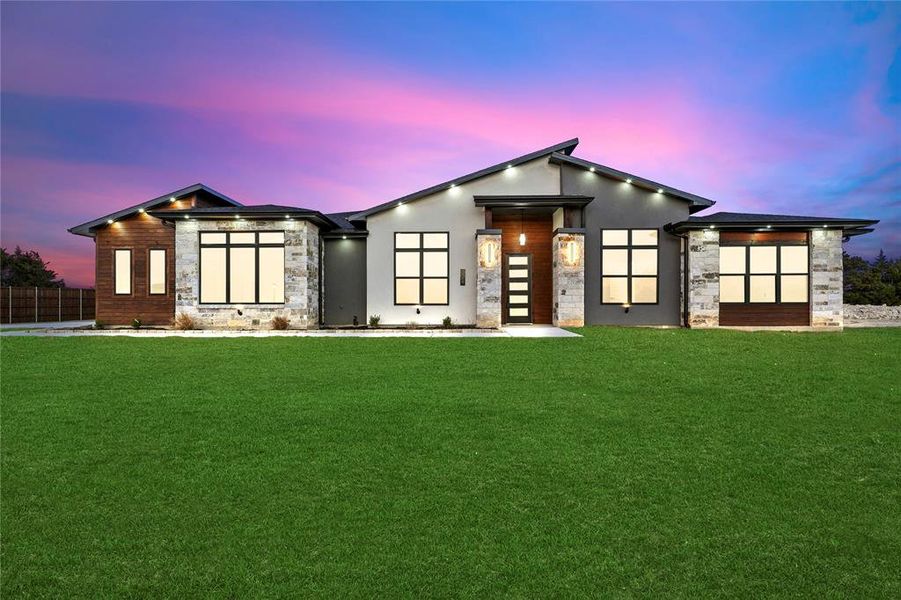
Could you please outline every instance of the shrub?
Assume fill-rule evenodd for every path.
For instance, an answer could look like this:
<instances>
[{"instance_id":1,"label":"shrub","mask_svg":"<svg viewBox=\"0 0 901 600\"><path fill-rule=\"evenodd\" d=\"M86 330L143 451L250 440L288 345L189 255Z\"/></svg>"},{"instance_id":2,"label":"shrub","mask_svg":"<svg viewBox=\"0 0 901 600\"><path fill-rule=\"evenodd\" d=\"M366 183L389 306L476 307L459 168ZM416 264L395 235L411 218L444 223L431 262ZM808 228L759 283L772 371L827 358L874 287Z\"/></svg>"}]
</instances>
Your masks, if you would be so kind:
<instances>
[{"instance_id":1,"label":"shrub","mask_svg":"<svg viewBox=\"0 0 901 600\"><path fill-rule=\"evenodd\" d=\"M106 328L106 324L104 322L97 320L94 324L93 328L96 329L101 330Z\"/></svg>"},{"instance_id":2,"label":"shrub","mask_svg":"<svg viewBox=\"0 0 901 600\"><path fill-rule=\"evenodd\" d=\"M369 317L369 325L372 327L376 327L379 325L380 319L380 315L378 314L374 314Z\"/></svg>"},{"instance_id":3,"label":"shrub","mask_svg":"<svg viewBox=\"0 0 901 600\"><path fill-rule=\"evenodd\" d=\"M442 322L442 326L445 328L451 328L452 324L453 324L452 319L450 316L445 316Z\"/></svg>"},{"instance_id":4,"label":"shrub","mask_svg":"<svg viewBox=\"0 0 901 600\"><path fill-rule=\"evenodd\" d=\"M192 330L197 328L196 323L193 317L186 313L182 312L177 314L174 321L174 325L175 329L182 330Z\"/></svg>"},{"instance_id":5,"label":"shrub","mask_svg":"<svg viewBox=\"0 0 901 600\"><path fill-rule=\"evenodd\" d=\"M142 325L142 321L138 318L134 318L131 324L131 326L135 329L140 329Z\"/></svg>"},{"instance_id":6,"label":"shrub","mask_svg":"<svg viewBox=\"0 0 901 600\"><path fill-rule=\"evenodd\" d=\"M271 321L271 325L272 329L277 330L287 330L289 326L290 322L286 317L282 316L274 316Z\"/></svg>"}]
</instances>

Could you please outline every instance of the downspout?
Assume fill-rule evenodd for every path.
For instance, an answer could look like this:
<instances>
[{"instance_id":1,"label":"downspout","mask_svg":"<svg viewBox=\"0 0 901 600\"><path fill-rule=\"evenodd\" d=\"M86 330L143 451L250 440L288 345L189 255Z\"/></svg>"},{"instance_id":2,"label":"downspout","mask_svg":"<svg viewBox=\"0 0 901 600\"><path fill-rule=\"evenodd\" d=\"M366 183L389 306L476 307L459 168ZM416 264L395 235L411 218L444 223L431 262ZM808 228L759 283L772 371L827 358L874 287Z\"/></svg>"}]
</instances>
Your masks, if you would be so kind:
<instances>
[{"instance_id":1,"label":"downspout","mask_svg":"<svg viewBox=\"0 0 901 600\"><path fill-rule=\"evenodd\" d=\"M323 265L324 241L320 233L318 238L319 242L318 263L318 304L318 321L320 330L324 327L324 293L323 286L324 282Z\"/></svg>"}]
</instances>

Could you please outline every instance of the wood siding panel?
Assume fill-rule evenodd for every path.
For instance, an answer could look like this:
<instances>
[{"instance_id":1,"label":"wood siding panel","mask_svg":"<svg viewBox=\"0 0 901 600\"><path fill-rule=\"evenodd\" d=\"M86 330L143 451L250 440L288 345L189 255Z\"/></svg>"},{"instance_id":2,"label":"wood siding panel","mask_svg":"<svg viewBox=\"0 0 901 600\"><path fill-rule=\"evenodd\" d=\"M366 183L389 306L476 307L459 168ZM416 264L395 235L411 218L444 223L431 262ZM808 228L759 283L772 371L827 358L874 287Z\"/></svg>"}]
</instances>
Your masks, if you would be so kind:
<instances>
[{"instance_id":1,"label":"wood siding panel","mask_svg":"<svg viewBox=\"0 0 901 600\"><path fill-rule=\"evenodd\" d=\"M494 213L492 219L492 227L502 230L502 256L512 253L532 253L532 313L533 323L550 324L552 320L552 215L522 215L522 222L519 214L502 214ZM502 308L503 322L506 322L507 277L504 272L502 291ZM522 230L526 235L526 245L519 246L519 235Z\"/></svg>"},{"instance_id":2,"label":"wood siding panel","mask_svg":"<svg viewBox=\"0 0 901 600\"><path fill-rule=\"evenodd\" d=\"M809 303L797 304L761 303L757 304L736 304L720 303L719 324L723 326L807 326L810 322L810 307Z\"/></svg>"},{"instance_id":3,"label":"wood siding panel","mask_svg":"<svg viewBox=\"0 0 901 600\"><path fill-rule=\"evenodd\" d=\"M142 213L98 229L95 238L95 260L96 320L106 325L129 325L136 317L145 325L171 325L174 318L175 292L174 227L146 214ZM115 249L130 249L132 253L132 293L128 295L114 295L113 258ZM166 293L162 295L149 295L149 249L166 249ZM158 208L157 210L172 210L196 207L221 206L221 202L199 197L190 196Z\"/></svg>"},{"instance_id":4,"label":"wood siding panel","mask_svg":"<svg viewBox=\"0 0 901 600\"><path fill-rule=\"evenodd\" d=\"M722 231L720 234L720 243L725 244L732 243L745 244L785 242L807 243L808 235L807 231L784 231L762 232L744 232Z\"/></svg>"}]
</instances>

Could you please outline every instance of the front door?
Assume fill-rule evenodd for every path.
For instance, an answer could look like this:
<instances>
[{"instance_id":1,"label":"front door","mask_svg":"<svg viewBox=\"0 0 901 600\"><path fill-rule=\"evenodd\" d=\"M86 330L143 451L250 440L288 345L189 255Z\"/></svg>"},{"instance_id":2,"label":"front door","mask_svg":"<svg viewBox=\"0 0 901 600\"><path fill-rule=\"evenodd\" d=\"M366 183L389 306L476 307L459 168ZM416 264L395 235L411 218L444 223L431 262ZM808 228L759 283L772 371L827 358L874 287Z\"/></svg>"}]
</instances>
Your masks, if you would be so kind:
<instances>
[{"instance_id":1,"label":"front door","mask_svg":"<svg viewBox=\"0 0 901 600\"><path fill-rule=\"evenodd\" d=\"M505 322L510 323L532 323L531 254L514 253L506 255L506 300L507 312Z\"/></svg>"}]
</instances>

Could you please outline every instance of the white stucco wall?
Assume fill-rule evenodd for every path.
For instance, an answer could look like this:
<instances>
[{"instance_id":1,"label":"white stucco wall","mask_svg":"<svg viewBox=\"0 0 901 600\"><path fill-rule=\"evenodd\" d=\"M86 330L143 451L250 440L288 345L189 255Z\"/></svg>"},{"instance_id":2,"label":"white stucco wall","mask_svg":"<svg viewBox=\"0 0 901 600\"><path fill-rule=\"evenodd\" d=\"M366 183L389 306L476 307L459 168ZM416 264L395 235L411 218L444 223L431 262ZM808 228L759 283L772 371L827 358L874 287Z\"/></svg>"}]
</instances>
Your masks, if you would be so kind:
<instances>
[{"instance_id":1,"label":"white stucco wall","mask_svg":"<svg viewBox=\"0 0 901 600\"><path fill-rule=\"evenodd\" d=\"M484 228L484 209L474 206L474 195L529 194L560 194L560 175L558 165L550 165L546 156L452 188L369 217L367 223L369 234L367 242L367 315L380 314L382 324L404 324L408 322L438 324L448 315L458 324L476 324L476 277L477 261L475 231ZM448 231L450 235L449 306L421 306L419 316L414 306L394 306L394 232ZM466 286L460 286L460 269L466 269Z\"/></svg>"}]
</instances>

